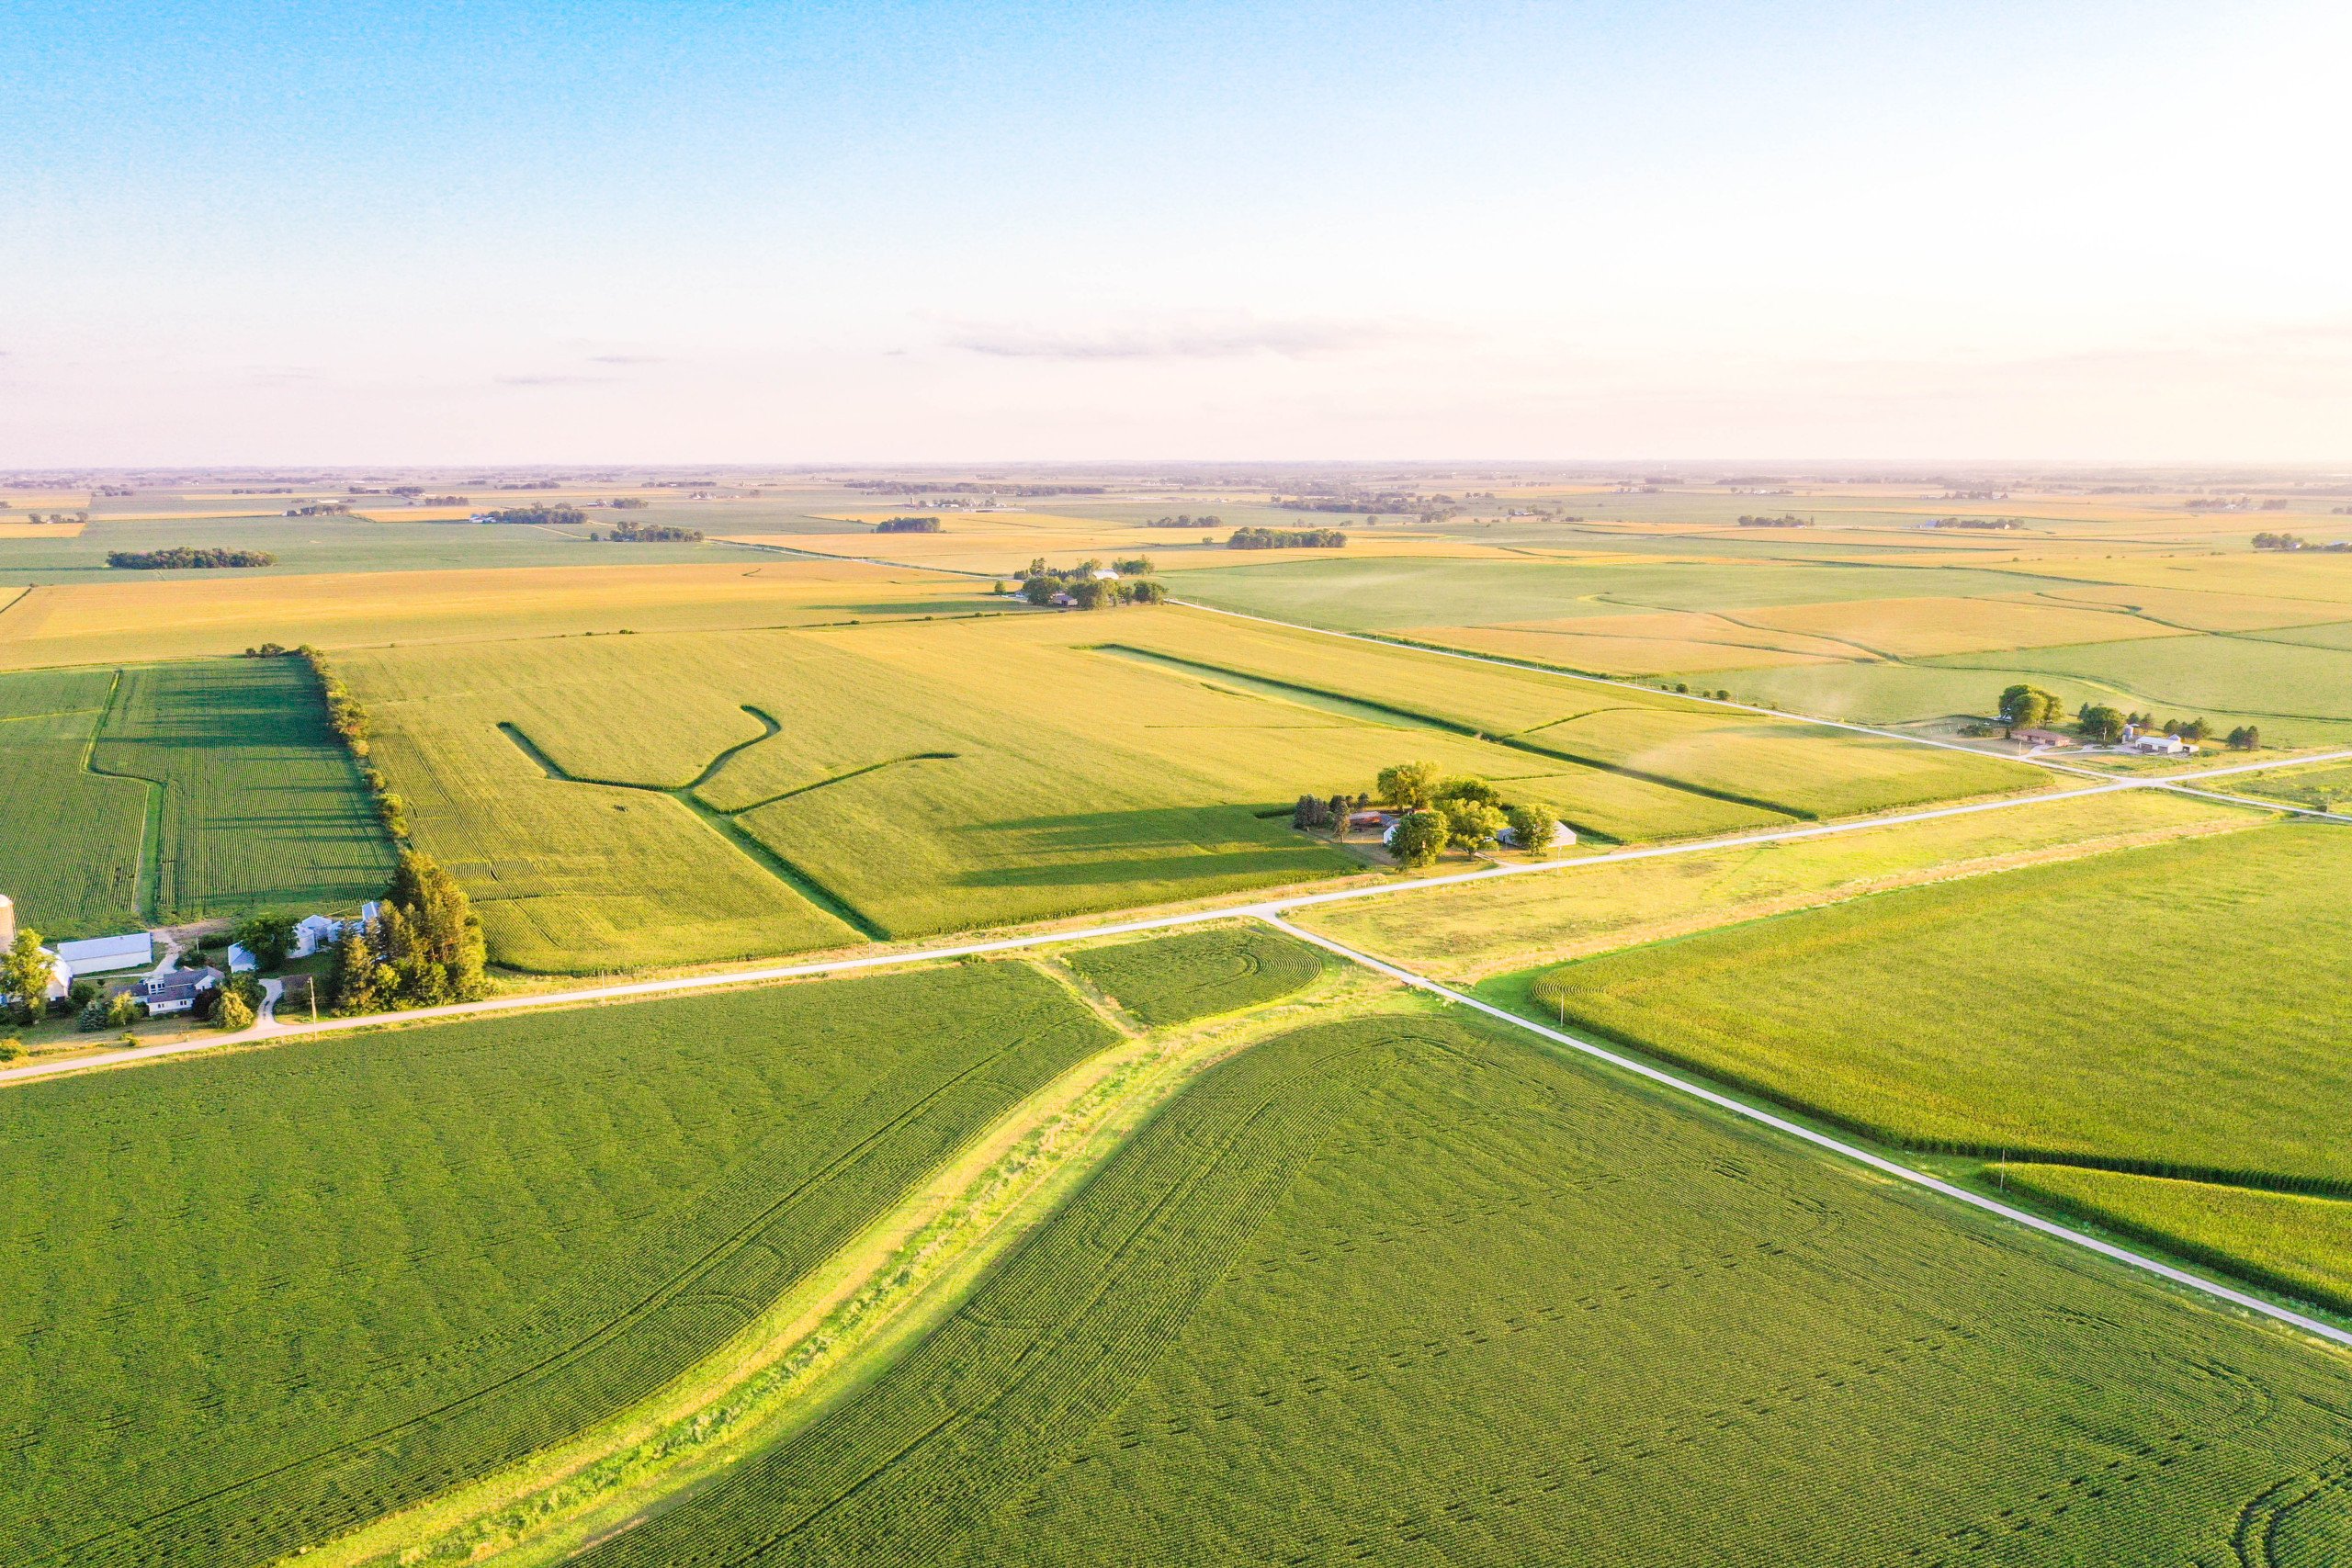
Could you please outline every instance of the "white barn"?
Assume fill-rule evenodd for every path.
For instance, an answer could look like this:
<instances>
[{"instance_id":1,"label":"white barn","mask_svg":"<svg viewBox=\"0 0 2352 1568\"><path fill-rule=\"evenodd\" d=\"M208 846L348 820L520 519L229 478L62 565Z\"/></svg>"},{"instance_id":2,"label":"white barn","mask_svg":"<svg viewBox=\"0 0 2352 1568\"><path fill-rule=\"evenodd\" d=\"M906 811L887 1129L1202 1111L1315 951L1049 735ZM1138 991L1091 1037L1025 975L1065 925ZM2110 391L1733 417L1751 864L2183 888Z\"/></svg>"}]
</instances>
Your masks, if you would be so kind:
<instances>
[{"instance_id":1,"label":"white barn","mask_svg":"<svg viewBox=\"0 0 2352 1568\"><path fill-rule=\"evenodd\" d=\"M122 935L56 943L56 951L60 959L79 976L153 967L154 960L152 933L142 931Z\"/></svg>"}]
</instances>

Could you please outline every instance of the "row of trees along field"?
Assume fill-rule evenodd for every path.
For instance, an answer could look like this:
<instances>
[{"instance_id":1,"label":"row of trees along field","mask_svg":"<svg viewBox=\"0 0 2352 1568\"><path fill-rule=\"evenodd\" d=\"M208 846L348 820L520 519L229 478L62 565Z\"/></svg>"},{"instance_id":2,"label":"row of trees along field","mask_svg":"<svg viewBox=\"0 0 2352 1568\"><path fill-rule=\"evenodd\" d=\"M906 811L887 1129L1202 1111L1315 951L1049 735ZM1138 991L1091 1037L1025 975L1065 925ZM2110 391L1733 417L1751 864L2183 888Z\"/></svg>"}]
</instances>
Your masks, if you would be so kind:
<instances>
[{"instance_id":1,"label":"row of trees along field","mask_svg":"<svg viewBox=\"0 0 2352 1568\"><path fill-rule=\"evenodd\" d=\"M1551 806L1531 799L1507 800L1493 783L1472 776L1447 777L1436 762L1413 761L1385 768L1376 776L1376 794L1302 795L1294 808L1293 826L1302 830L1328 829L1338 842L1348 840L1351 816L1379 801L1398 812L1386 845L1400 864L1413 868L1431 863L1449 847L1474 852L1493 846L1507 829L1519 848L1532 854L1548 850L1559 818Z\"/></svg>"},{"instance_id":2,"label":"row of trees along field","mask_svg":"<svg viewBox=\"0 0 2352 1568\"><path fill-rule=\"evenodd\" d=\"M308 664L319 681L330 726L356 762L387 831L396 839L405 839L409 832L406 801L391 789L384 774L368 761L370 754L370 721L363 706L342 680L330 670L317 648L305 644L293 651ZM249 655L264 657L286 651L274 642L247 651Z\"/></svg>"},{"instance_id":3,"label":"row of trees along field","mask_svg":"<svg viewBox=\"0 0 2352 1568\"><path fill-rule=\"evenodd\" d=\"M482 513L475 520L489 524L533 525L582 525L587 521L585 513L577 507L537 505L502 509Z\"/></svg>"},{"instance_id":4,"label":"row of trees along field","mask_svg":"<svg viewBox=\"0 0 2352 1568\"><path fill-rule=\"evenodd\" d=\"M111 568L131 570L236 569L267 567L275 563L275 556L267 551L222 547L175 547L142 551L109 551L106 562Z\"/></svg>"},{"instance_id":5,"label":"row of trees along field","mask_svg":"<svg viewBox=\"0 0 2352 1568\"><path fill-rule=\"evenodd\" d=\"M1236 549L1295 548L1339 548L1349 545L1349 536L1341 530L1325 528L1286 529L1251 526L1235 529L1228 540L1228 547Z\"/></svg>"},{"instance_id":6,"label":"row of trees along field","mask_svg":"<svg viewBox=\"0 0 2352 1568\"><path fill-rule=\"evenodd\" d=\"M592 531L589 537L592 542L697 542L706 538L702 530L673 525L640 524L628 520L621 520L606 534L601 536Z\"/></svg>"}]
</instances>

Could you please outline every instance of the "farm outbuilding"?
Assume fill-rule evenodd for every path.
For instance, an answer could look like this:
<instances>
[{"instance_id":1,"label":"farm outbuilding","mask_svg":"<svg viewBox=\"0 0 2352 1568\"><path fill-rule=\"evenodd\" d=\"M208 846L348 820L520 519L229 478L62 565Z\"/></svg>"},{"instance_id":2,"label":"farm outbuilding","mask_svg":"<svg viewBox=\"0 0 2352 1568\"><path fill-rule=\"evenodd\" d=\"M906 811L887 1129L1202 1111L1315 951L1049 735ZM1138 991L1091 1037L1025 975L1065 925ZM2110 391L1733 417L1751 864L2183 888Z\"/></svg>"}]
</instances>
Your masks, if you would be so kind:
<instances>
[{"instance_id":1,"label":"farm outbuilding","mask_svg":"<svg viewBox=\"0 0 2352 1568\"><path fill-rule=\"evenodd\" d=\"M146 968L154 963L152 933L143 931L121 935L56 943L57 954L78 976Z\"/></svg>"}]
</instances>

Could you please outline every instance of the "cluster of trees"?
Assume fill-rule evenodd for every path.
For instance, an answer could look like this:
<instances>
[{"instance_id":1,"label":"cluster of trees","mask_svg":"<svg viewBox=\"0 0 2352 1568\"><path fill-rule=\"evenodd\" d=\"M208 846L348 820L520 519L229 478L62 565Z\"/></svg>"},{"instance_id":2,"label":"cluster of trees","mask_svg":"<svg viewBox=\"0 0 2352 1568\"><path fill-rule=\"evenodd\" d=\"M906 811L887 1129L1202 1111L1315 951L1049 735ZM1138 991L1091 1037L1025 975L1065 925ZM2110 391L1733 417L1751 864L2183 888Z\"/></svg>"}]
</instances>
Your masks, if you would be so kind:
<instances>
[{"instance_id":1,"label":"cluster of trees","mask_svg":"<svg viewBox=\"0 0 2352 1568\"><path fill-rule=\"evenodd\" d=\"M600 537L610 542L695 542L706 537L701 530L679 525L639 524L627 519L615 524L610 533ZM599 536L592 531L590 537L592 541L599 539Z\"/></svg>"},{"instance_id":2,"label":"cluster of trees","mask_svg":"<svg viewBox=\"0 0 2352 1568\"><path fill-rule=\"evenodd\" d=\"M580 525L587 521L585 513L578 507L540 505L501 509L479 514L473 520L485 523L548 525Z\"/></svg>"},{"instance_id":3,"label":"cluster of trees","mask_svg":"<svg viewBox=\"0 0 2352 1568\"><path fill-rule=\"evenodd\" d=\"M284 515L290 517L303 517L347 515L350 510L347 502L341 500L325 500L300 503L285 509Z\"/></svg>"},{"instance_id":4,"label":"cluster of trees","mask_svg":"<svg viewBox=\"0 0 2352 1568\"><path fill-rule=\"evenodd\" d=\"M2073 723L2087 741L2111 745L2120 741L2127 728L2142 734L2156 729L2191 742L2201 742L2211 734L2211 726L2204 717L2166 719L2159 726L2152 713L2128 713L2109 705L2086 703L2079 705ZM2053 694L2025 682L2009 686L2000 694L1999 712L2001 722L2010 730L2052 728L2063 721L2063 705ZM2258 731L2253 727L2242 727L2230 734L2227 743L2241 750L2258 745Z\"/></svg>"},{"instance_id":5,"label":"cluster of trees","mask_svg":"<svg viewBox=\"0 0 2352 1568\"><path fill-rule=\"evenodd\" d=\"M1409 868L1430 864L1448 847L1475 852L1494 844L1507 828L1521 849L1537 854L1549 848L1559 817L1550 806L1530 799L1507 801L1492 783L1475 777L1446 778L1434 761L1412 761L1383 769L1375 780L1378 796L1402 812L1387 842L1397 863Z\"/></svg>"},{"instance_id":6,"label":"cluster of trees","mask_svg":"<svg viewBox=\"0 0 2352 1568\"><path fill-rule=\"evenodd\" d=\"M146 551L110 551L106 558L108 567L134 570L166 570L267 567L275 563L275 555L266 551L219 547L174 547Z\"/></svg>"},{"instance_id":7,"label":"cluster of trees","mask_svg":"<svg viewBox=\"0 0 2352 1568\"><path fill-rule=\"evenodd\" d=\"M1345 839L1350 815L1372 804L1370 795L1336 793L1327 797L1311 794L1300 795L1294 809L1293 827L1302 830L1325 829L1332 832L1335 838Z\"/></svg>"},{"instance_id":8,"label":"cluster of trees","mask_svg":"<svg viewBox=\"0 0 2352 1568\"><path fill-rule=\"evenodd\" d=\"M1290 547L1329 548L1344 547L1349 542L1349 536L1340 530L1323 528L1299 529L1275 529L1253 526L1236 529L1229 537L1228 547L1238 549L1282 548Z\"/></svg>"},{"instance_id":9,"label":"cluster of trees","mask_svg":"<svg viewBox=\"0 0 2352 1568\"><path fill-rule=\"evenodd\" d=\"M44 513L35 512L27 513L24 520L34 525L87 524L90 514L85 510L71 513L62 512ZM0 507L6 507L7 503L0 501Z\"/></svg>"},{"instance_id":10,"label":"cluster of trees","mask_svg":"<svg viewBox=\"0 0 2352 1568\"><path fill-rule=\"evenodd\" d=\"M906 516L902 515L884 519L876 525L875 531L879 534L925 534L941 532L941 522L937 516Z\"/></svg>"},{"instance_id":11,"label":"cluster of trees","mask_svg":"<svg viewBox=\"0 0 2352 1568\"><path fill-rule=\"evenodd\" d=\"M2352 549L2352 543L2340 541L2324 545L2312 545L2299 536L2287 533L2264 532L2256 534L2253 538L2254 547L2258 550L2297 551L2301 550L2339 552ZM2338 513L2352 512L2352 508L2335 508Z\"/></svg>"},{"instance_id":12,"label":"cluster of trees","mask_svg":"<svg viewBox=\"0 0 2352 1568\"><path fill-rule=\"evenodd\" d=\"M2257 726L2247 725L2235 728L2225 737L2225 743L2233 750L2249 750L2258 749L2262 743Z\"/></svg>"},{"instance_id":13,"label":"cluster of trees","mask_svg":"<svg viewBox=\"0 0 2352 1568\"><path fill-rule=\"evenodd\" d=\"M1213 529L1222 526L1222 518L1214 514L1204 514L1197 517L1188 514L1178 514L1171 516L1164 516L1147 522L1146 526L1160 529L1188 529L1192 528Z\"/></svg>"},{"instance_id":14,"label":"cluster of trees","mask_svg":"<svg viewBox=\"0 0 2352 1568\"><path fill-rule=\"evenodd\" d=\"M630 510L649 509L650 503L647 500L638 497L619 497L609 500L606 503L611 509Z\"/></svg>"},{"instance_id":15,"label":"cluster of trees","mask_svg":"<svg viewBox=\"0 0 2352 1568\"><path fill-rule=\"evenodd\" d=\"M2060 701L2054 694L2035 686L2020 683L2007 688L2001 695L1998 709L2002 723L2010 729L2042 728L2053 723L2063 711Z\"/></svg>"},{"instance_id":16,"label":"cluster of trees","mask_svg":"<svg viewBox=\"0 0 2352 1568\"><path fill-rule=\"evenodd\" d=\"M1147 579L1100 577L1094 575L1103 568L1094 559L1067 572L1047 570L1040 558L1020 578L1019 595L1033 605L1046 606L1056 604L1058 597L1071 606L1088 611L1133 604L1162 604L1167 596L1163 585Z\"/></svg>"},{"instance_id":17,"label":"cluster of trees","mask_svg":"<svg viewBox=\"0 0 2352 1568\"><path fill-rule=\"evenodd\" d=\"M1367 491L1342 490L1333 492L1317 492L1274 496L1272 505L1286 510L1326 513L1409 513L1430 502L1447 502L1453 498L1443 496L1421 497L1400 491Z\"/></svg>"},{"instance_id":18,"label":"cluster of trees","mask_svg":"<svg viewBox=\"0 0 2352 1568\"><path fill-rule=\"evenodd\" d=\"M2152 714L2142 712L2124 712L2109 705L2084 704L2077 711L2076 725L2085 739L2103 744L2115 744L2122 739L2127 728L2141 734L2157 730L2193 742L2203 741L2211 732L2211 728L2205 718L2167 719L2159 728Z\"/></svg>"},{"instance_id":19,"label":"cluster of trees","mask_svg":"<svg viewBox=\"0 0 2352 1568\"><path fill-rule=\"evenodd\" d=\"M462 495L441 495L439 496L422 496L417 499L416 504L435 507L459 506L470 504L469 498Z\"/></svg>"},{"instance_id":20,"label":"cluster of trees","mask_svg":"<svg viewBox=\"0 0 2352 1568\"><path fill-rule=\"evenodd\" d=\"M363 706L340 678L328 668L318 649L307 644L296 650L318 677L331 728L360 765L361 776L376 805L387 832L398 840L406 838L410 830L404 797L391 790L384 774L368 761L370 754L370 719Z\"/></svg>"},{"instance_id":21,"label":"cluster of trees","mask_svg":"<svg viewBox=\"0 0 2352 1568\"><path fill-rule=\"evenodd\" d=\"M488 993L485 941L466 893L453 876L423 853L405 851L377 920L349 928L334 947L331 1005L339 1014L351 1015L477 999Z\"/></svg>"},{"instance_id":22,"label":"cluster of trees","mask_svg":"<svg viewBox=\"0 0 2352 1568\"><path fill-rule=\"evenodd\" d=\"M1800 517L1792 513L1777 516L1741 514L1737 519L1737 525L1744 527L1804 528L1814 525L1812 519Z\"/></svg>"},{"instance_id":23,"label":"cluster of trees","mask_svg":"<svg viewBox=\"0 0 2352 1568\"><path fill-rule=\"evenodd\" d=\"M2020 518L1984 518L1941 517L1930 520L1928 525L1932 528L1984 531L2021 531L2026 525Z\"/></svg>"}]
</instances>

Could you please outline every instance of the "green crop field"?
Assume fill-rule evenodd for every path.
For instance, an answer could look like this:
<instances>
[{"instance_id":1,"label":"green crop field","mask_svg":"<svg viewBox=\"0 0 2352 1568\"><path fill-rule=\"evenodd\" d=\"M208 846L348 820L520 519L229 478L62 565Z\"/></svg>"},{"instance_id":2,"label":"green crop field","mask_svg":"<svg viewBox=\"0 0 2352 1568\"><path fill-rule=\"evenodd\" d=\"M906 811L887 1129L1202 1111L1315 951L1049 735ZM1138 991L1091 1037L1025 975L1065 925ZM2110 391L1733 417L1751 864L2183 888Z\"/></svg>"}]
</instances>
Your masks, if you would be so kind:
<instances>
[{"instance_id":1,"label":"green crop field","mask_svg":"<svg viewBox=\"0 0 2352 1568\"><path fill-rule=\"evenodd\" d=\"M1951 668L1971 668L1981 662L2098 683L2130 694L2140 707L2153 703L2167 713L2193 714L2209 709L2283 718L2352 721L2352 651L2234 636L2214 635L2125 641L1986 655L1951 655L1937 661Z\"/></svg>"},{"instance_id":2,"label":"green crop field","mask_svg":"<svg viewBox=\"0 0 2352 1568\"><path fill-rule=\"evenodd\" d=\"M75 537L51 540L0 539L0 583L66 584L112 579L220 579L218 570L134 573L106 566L107 553L187 547L262 550L277 558L271 566L239 570L271 575L611 564L617 554L639 565L759 558L763 553L721 542L614 545L588 543L585 529L454 522L376 522L355 517L289 518L274 514L243 517L95 519Z\"/></svg>"},{"instance_id":3,"label":"green crop field","mask_svg":"<svg viewBox=\"0 0 2352 1568\"><path fill-rule=\"evenodd\" d=\"M1327 700L1092 646L1095 637L1153 637L1198 618L1173 609L1089 617L1025 615L910 624L352 650L336 662L376 717L378 759L411 806L419 841L468 883L500 960L525 967L577 969L729 957L1092 912L1313 879L1358 864L1288 827L1287 809L1302 792L1368 791L1385 765L1423 757L1549 801L1583 831L1629 840L1778 824L1782 815L1674 784L1581 763L1547 749L1489 742L1446 724ZM2003 764L1921 753L1942 787L2013 787L2040 778ZM1555 718L1589 699L1525 675L1512 692ZM1372 649L1435 692L1455 668L1425 653Z\"/></svg>"},{"instance_id":4,"label":"green crop field","mask_svg":"<svg viewBox=\"0 0 2352 1568\"><path fill-rule=\"evenodd\" d=\"M1388 558L1240 566L1180 573L1173 579L1183 597L1217 607L1351 631L1377 631L1441 625L1474 626L1651 610L1728 610L1855 600L2010 594L2067 584L2028 570L1989 570L1962 564L1921 567L1831 562L1589 562ZM1592 547L1590 538L1562 538L1563 548ZM1697 548L1713 551L1718 545L1711 539ZM1673 547L1692 550L1686 539Z\"/></svg>"},{"instance_id":5,"label":"green crop field","mask_svg":"<svg viewBox=\"0 0 2352 1568\"><path fill-rule=\"evenodd\" d=\"M2267 820L2267 815L2154 790L2035 802L1989 812L1896 824L1815 839L1698 850L1671 859L1630 861L1428 888L1300 909L1291 918L1349 945L1438 976L1468 981L1544 962L1555 962L1919 883L1996 872L2043 860L2068 859L2172 837L2237 830Z\"/></svg>"},{"instance_id":6,"label":"green crop field","mask_svg":"<svg viewBox=\"0 0 2352 1568\"><path fill-rule=\"evenodd\" d=\"M84 764L116 678L109 669L0 676L0 892L14 898L18 920L50 938L69 939L118 931L141 923L137 885L148 794L142 784L91 773Z\"/></svg>"},{"instance_id":7,"label":"green crop field","mask_svg":"<svg viewBox=\"0 0 2352 1568\"><path fill-rule=\"evenodd\" d=\"M1026 964L998 964L334 1037L216 1059L8 1089L0 1098L0 1559L16 1565L261 1563L533 1450L645 1395L716 1348L1003 1110L1114 1038L1059 986Z\"/></svg>"},{"instance_id":8,"label":"green crop field","mask_svg":"<svg viewBox=\"0 0 2352 1568\"><path fill-rule=\"evenodd\" d=\"M1148 1027L1159 1028L1264 1004L1303 989L1323 972L1320 951L1257 924L1176 934L1080 950L1068 955L1069 965Z\"/></svg>"},{"instance_id":9,"label":"green crop field","mask_svg":"<svg viewBox=\"0 0 2352 1568\"><path fill-rule=\"evenodd\" d=\"M115 776L149 781L159 792L161 832L152 905L168 919L194 919L268 907L311 909L350 907L382 891L391 875L392 850L352 761L330 730L315 678L299 660L217 660L125 669L91 757L92 768Z\"/></svg>"},{"instance_id":10,"label":"green crop field","mask_svg":"<svg viewBox=\"0 0 2352 1568\"><path fill-rule=\"evenodd\" d=\"M1051 1222L1030 1232L955 1313L809 1424L585 1551L588 1568L715 1568L715 1564L974 1564L1313 1562L2082 1563L2228 1561L2233 1530L2306 1543L2344 1528L2341 1459L2352 1434L2342 1364L1917 1194L1858 1179L1765 1136L1618 1089L1525 1043L1427 1016L1391 1016L1294 1031L1210 1070L1125 1145Z\"/></svg>"},{"instance_id":11,"label":"green crop field","mask_svg":"<svg viewBox=\"0 0 2352 1568\"><path fill-rule=\"evenodd\" d=\"M2327 763L2234 777L2220 784L2229 791L2335 810L2344 804L2352 804L2352 762Z\"/></svg>"},{"instance_id":12,"label":"green crop field","mask_svg":"<svg viewBox=\"0 0 2352 1568\"><path fill-rule=\"evenodd\" d=\"M1524 749L1781 814L1800 817L1842 816L1951 797L2034 788L2044 776L2013 762L1703 706L1676 696L1217 617L1162 618L1121 640L1153 651L1402 708Z\"/></svg>"},{"instance_id":13,"label":"green crop field","mask_svg":"<svg viewBox=\"0 0 2352 1568\"><path fill-rule=\"evenodd\" d=\"M2043 1199L2062 1209L2208 1264L2246 1275L2289 1295L2352 1313L2352 1201L2069 1166L2010 1162L2000 1167L2006 1189Z\"/></svg>"},{"instance_id":14,"label":"green crop field","mask_svg":"<svg viewBox=\"0 0 2352 1568\"><path fill-rule=\"evenodd\" d=\"M194 919L270 907L337 909L379 894L390 878L392 852L350 759L329 731L314 679L294 660L230 660L0 677L0 800L1 881L18 903L21 919L54 938L90 935L161 919Z\"/></svg>"},{"instance_id":15,"label":"green crop field","mask_svg":"<svg viewBox=\"0 0 2352 1568\"><path fill-rule=\"evenodd\" d=\"M2352 975L2352 917L2340 894L2352 867L2352 837L2336 826L2279 825L1893 893L1570 964L1537 979L1533 996L1574 1022L1756 1088L1898 1144L2254 1186L2338 1193L2352 1187L2352 1151L2341 1133L2352 1107L2352 1075L2336 1024Z\"/></svg>"}]
</instances>

